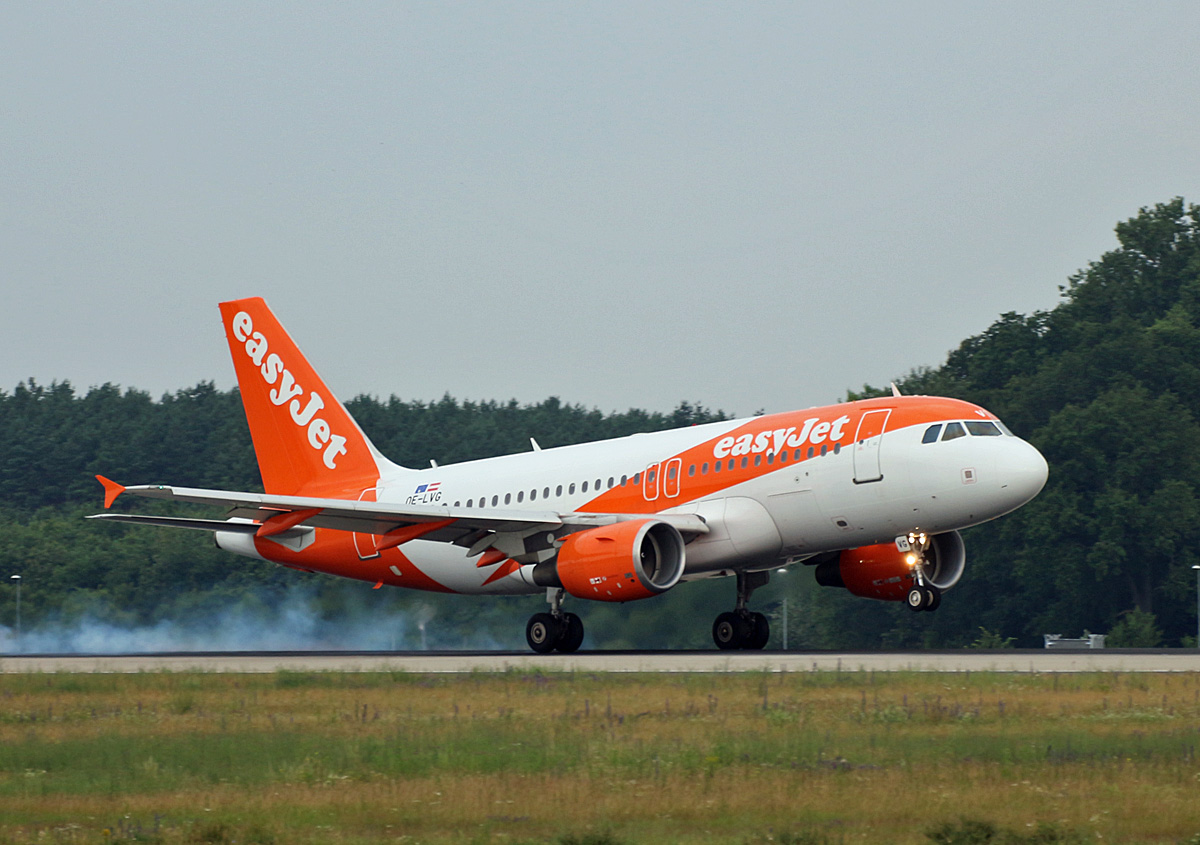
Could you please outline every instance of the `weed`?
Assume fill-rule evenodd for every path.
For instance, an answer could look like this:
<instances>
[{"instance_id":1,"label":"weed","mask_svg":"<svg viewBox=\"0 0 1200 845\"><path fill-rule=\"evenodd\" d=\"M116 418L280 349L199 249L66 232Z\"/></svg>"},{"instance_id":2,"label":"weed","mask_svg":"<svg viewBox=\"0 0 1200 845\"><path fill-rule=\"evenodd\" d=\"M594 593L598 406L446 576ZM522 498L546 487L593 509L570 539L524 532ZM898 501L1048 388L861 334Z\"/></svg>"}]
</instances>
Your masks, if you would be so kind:
<instances>
[{"instance_id":1,"label":"weed","mask_svg":"<svg viewBox=\"0 0 1200 845\"><path fill-rule=\"evenodd\" d=\"M1088 839L1083 834L1052 824L1042 823L1029 833L1022 833L984 821L964 819L954 823L944 822L927 831L926 837L938 845L1081 845Z\"/></svg>"},{"instance_id":2,"label":"weed","mask_svg":"<svg viewBox=\"0 0 1200 845\"><path fill-rule=\"evenodd\" d=\"M557 845L624 845L623 841L610 832L591 832L582 834L565 834L556 839Z\"/></svg>"}]
</instances>

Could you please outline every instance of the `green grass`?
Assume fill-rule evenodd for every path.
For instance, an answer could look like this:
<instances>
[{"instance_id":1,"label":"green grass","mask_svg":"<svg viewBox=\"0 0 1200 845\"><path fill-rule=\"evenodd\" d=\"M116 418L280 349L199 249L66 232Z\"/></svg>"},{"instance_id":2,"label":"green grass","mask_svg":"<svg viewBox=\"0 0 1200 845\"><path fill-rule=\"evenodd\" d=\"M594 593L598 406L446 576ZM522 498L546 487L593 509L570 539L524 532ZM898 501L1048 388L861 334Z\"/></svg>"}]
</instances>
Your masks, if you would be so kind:
<instances>
[{"instance_id":1,"label":"green grass","mask_svg":"<svg viewBox=\"0 0 1200 845\"><path fill-rule=\"evenodd\" d=\"M572 843L1077 842L1176 843L1200 833L1200 675L1056 675L839 673L609 676L578 673L507 672L463 675L290 673L260 674L0 675L0 842L387 842Z\"/></svg>"}]
</instances>

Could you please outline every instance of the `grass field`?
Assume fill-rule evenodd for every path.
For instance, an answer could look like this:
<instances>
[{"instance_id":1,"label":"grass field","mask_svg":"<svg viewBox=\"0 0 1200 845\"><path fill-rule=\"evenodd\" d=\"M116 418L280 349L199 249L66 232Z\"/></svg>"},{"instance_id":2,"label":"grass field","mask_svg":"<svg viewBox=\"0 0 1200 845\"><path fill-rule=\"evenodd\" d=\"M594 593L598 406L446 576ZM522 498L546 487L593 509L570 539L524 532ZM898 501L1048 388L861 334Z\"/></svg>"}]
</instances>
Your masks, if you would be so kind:
<instances>
[{"instance_id":1,"label":"grass field","mask_svg":"<svg viewBox=\"0 0 1200 845\"><path fill-rule=\"evenodd\" d=\"M280 674L0 675L0 841L18 843L196 842L201 843L644 843L1037 842L1200 843L1200 674L1120 675L878 674L821 672L803 674L632 676L524 673L429 676L402 674Z\"/></svg>"}]
</instances>

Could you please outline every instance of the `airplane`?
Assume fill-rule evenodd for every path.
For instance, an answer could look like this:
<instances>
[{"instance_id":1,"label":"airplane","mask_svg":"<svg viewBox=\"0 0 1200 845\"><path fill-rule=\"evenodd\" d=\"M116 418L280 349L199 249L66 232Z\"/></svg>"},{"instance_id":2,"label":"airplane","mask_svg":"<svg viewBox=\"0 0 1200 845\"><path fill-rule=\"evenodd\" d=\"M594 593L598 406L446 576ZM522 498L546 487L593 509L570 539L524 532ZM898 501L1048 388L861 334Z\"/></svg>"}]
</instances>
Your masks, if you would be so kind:
<instances>
[{"instance_id":1,"label":"airplane","mask_svg":"<svg viewBox=\"0 0 1200 845\"><path fill-rule=\"evenodd\" d=\"M1036 497L1049 477L1044 457L985 408L953 398L893 395L795 411L726 421L543 450L532 437L529 452L419 469L402 467L382 456L300 351L263 299L254 297L219 304L265 492L242 492L159 485L124 486L101 476L107 511L120 494L225 507L225 520L105 512L89 518L210 531L223 550L304 571L326 573L389 586L449 593L504 595L545 593L549 608L528 618L525 640L534 652L575 652L585 639L581 618L563 609L564 597L616 603L649 599L688 581L734 575L736 605L715 619L712 634L719 649L763 649L769 638L769 620L748 607L752 594L783 566L808 564L819 584L877 600L906 602L913 611L933 611L964 573L966 554L960 530L1006 515Z\"/></svg>"}]
</instances>

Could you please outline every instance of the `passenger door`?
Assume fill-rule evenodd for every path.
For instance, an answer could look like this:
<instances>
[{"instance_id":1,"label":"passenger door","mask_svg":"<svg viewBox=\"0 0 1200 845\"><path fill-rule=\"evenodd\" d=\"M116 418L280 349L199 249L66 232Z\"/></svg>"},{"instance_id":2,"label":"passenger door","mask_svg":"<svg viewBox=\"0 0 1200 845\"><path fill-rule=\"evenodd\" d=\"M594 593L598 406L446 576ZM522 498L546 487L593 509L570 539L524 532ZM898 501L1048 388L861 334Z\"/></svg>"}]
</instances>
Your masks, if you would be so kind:
<instances>
[{"instance_id":1,"label":"passenger door","mask_svg":"<svg viewBox=\"0 0 1200 845\"><path fill-rule=\"evenodd\" d=\"M880 457L881 442L892 409L880 409L866 412L860 419L855 437L853 457L854 483L868 483L882 480Z\"/></svg>"}]
</instances>

